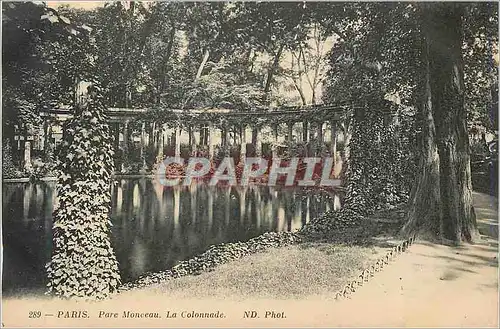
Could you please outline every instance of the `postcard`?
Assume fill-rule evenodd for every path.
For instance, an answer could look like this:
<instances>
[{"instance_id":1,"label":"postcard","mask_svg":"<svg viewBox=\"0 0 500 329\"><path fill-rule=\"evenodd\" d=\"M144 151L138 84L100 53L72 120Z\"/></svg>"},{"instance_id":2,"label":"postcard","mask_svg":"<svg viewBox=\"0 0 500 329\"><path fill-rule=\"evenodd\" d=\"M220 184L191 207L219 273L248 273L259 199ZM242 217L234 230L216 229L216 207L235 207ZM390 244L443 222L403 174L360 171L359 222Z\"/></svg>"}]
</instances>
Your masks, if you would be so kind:
<instances>
[{"instance_id":1,"label":"postcard","mask_svg":"<svg viewBox=\"0 0 500 329\"><path fill-rule=\"evenodd\" d=\"M46 1L3 1L2 16L2 327L420 327L498 327L498 2L294 2Z\"/></svg>"}]
</instances>

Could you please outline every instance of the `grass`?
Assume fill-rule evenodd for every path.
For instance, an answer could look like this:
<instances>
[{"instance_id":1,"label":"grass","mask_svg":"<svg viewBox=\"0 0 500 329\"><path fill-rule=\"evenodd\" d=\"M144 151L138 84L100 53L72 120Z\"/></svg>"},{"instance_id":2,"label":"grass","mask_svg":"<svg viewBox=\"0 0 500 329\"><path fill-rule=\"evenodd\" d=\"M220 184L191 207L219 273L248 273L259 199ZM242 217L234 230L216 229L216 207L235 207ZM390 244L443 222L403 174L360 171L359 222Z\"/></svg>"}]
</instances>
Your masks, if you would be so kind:
<instances>
[{"instance_id":1,"label":"grass","mask_svg":"<svg viewBox=\"0 0 500 329\"><path fill-rule=\"evenodd\" d=\"M264 252L248 256L232 262L218 266L214 271L194 276L189 276L154 285L146 288L149 292L167 295L174 298L209 298L242 300L243 299L303 299L320 295L333 298L336 291L340 289L350 280L356 278L363 269L367 267L370 261L381 255L384 249L372 247L343 246L326 243L303 243L303 244L268 250Z\"/></svg>"}]
</instances>

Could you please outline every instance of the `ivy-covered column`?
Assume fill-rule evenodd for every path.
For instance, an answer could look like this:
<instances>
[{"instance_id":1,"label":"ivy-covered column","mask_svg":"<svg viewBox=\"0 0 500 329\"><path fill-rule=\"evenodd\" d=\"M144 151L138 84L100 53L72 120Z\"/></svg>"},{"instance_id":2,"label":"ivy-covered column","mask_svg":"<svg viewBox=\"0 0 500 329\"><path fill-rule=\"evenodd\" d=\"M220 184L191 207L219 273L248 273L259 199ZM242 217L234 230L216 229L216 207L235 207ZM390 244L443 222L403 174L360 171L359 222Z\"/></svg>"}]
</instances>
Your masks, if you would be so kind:
<instances>
[{"instance_id":1,"label":"ivy-covered column","mask_svg":"<svg viewBox=\"0 0 500 329\"><path fill-rule=\"evenodd\" d=\"M60 172L57 190L59 205L54 212L53 237L53 245L51 261L47 265L48 293L59 297L68 298L103 299L118 289L120 278L117 259L111 245L110 232L111 186L111 175L113 171L113 140L104 110L100 87L92 86L89 89L89 100L83 111L77 111L68 124L68 131L61 147L60 156Z\"/></svg>"},{"instance_id":2,"label":"ivy-covered column","mask_svg":"<svg viewBox=\"0 0 500 329\"><path fill-rule=\"evenodd\" d=\"M294 123L292 122L288 122L287 125L288 130L287 133L287 140L290 144L292 142L293 138L293 127Z\"/></svg>"}]
</instances>

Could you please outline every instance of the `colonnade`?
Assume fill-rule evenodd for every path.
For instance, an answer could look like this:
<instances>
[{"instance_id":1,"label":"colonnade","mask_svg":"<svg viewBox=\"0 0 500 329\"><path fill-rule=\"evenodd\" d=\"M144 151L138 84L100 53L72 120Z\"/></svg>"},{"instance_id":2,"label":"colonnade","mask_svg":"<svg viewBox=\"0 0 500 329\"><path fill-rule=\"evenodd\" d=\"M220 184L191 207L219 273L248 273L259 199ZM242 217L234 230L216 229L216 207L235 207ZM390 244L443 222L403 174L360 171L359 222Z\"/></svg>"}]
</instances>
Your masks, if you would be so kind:
<instances>
[{"instance_id":1,"label":"colonnade","mask_svg":"<svg viewBox=\"0 0 500 329\"><path fill-rule=\"evenodd\" d=\"M229 124L217 127L212 123L196 123L185 125L159 124L155 122L143 122L136 125L133 120L129 119L112 123L115 145L115 150L121 149L126 155L129 151L132 143L137 143L142 157L146 147L151 147L155 150L157 159L163 159L165 155L165 147L169 146L174 152L173 156L181 157L181 144L189 146L190 155L194 155L203 150L208 157L213 158L217 148L228 152L229 147L239 146L241 157L262 155L263 145L268 144L273 157L279 157L279 146L294 142L306 145L314 140L316 147L325 145L329 141L329 155L336 155L339 129L337 120L311 122L304 120L300 122L290 121L282 124L274 123L262 125L238 124ZM270 128L271 132L271 138L264 138L263 131ZM248 155L248 145L253 145L253 151ZM320 155L318 150L312 150L310 155ZM285 133L280 135L280 131Z\"/></svg>"},{"instance_id":2,"label":"colonnade","mask_svg":"<svg viewBox=\"0 0 500 329\"><path fill-rule=\"evenodd\" d=\"M344 118L345 108L323 106L316 108L286 108L247 112L217 109L211 110L193 110L188 113L180 110L166 110L161 120L154 117L147 117L151 109L133 109L111 108L106 111L114 139L114 150L129 158L132 149L140 152L140 157L146 165L144 158L154 156L157 162L162 160L167 154L177 156L185 156L186 145L190 156L199 155L211 158L221 154L229 155L230 149L239 153L241 158L248 156L261 156L264 152L267 156L278 157L281 150L293 143L302 144L306 156L330 156L337 157L337 147L341 122ZM72 116L69 109L54 109L44 112L44 123L32 130L20 129L15 132L13 149L18 152L25 168L29 168L31 164L30 158L36 153L45 152L61 141L63 133L63 122ZM329 143L329 148L324 147Z\"/></svg>"}]
</instances>

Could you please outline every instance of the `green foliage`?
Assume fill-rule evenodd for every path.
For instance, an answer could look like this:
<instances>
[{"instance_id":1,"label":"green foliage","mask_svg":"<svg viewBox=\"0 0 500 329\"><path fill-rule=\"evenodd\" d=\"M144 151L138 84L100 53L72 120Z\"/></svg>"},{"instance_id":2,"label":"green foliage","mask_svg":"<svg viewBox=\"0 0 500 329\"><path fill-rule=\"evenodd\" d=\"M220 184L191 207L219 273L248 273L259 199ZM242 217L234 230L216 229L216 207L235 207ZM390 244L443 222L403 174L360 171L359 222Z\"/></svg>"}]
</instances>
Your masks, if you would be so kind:
<instances>
[{"instance_id":1,"label":"green foliage","mask_svg":"<svg viewBox=\"0 0 500 329\"><path fill-rule=\"evenodd\" d=\"M86 69L85 61L89 50L86 43L79 42L88 36L88 27L73 25L69 19L61 15L56 11L45 6L28 2L11 2L3 6L3 18L2 22L3 36L2 40L3 88L3 122L5 131L11 131L14 124L18 122L40 124L39 111L53 106L59 103L71 101L74 95L75 87L75 79L82 78L83 73Z\"/></svg>"},{"instance_id":2,"label":"green foliage","mask_svg":"<svg viewBox=\"0 0 500 329\"><path fill-rule=\"evenodd\" d=\"M359 214L367 215L374 211L384 209L391 209L407 201L413 179L413 174L415 167L414 151L410 149L410 143L404 134L398 121L397 125L392 115L401 115L397 112L387 113L388 105L383 102L373 103L373 107L356 109L353 119L353 129L351 141L349 145L351 156L347 159L345 177L346 196L344 202L344 208L350 209Z\"/></svg>"},{"instance_id":3,"label":"green foliage","mask_svg":"<svg viewBox=\"0 0 500 329\"><path fill-rule=\"evenodd\" d=\"M77 110L77 114L68 124L66 138L59 154L61 174L59 178L58 195L59 206L54 212L53 239L53 257L47 265L48 293L59 297L70 298L102 299L116 291L120 283L120 278L117 261L110 242L110 221L109 217L111 197L110 192L111 175L113 168L112 138L104 114L101 92L98 86L90 87L91 99L85 107Z\"/></svg>"},{"instance_id":4,"label":"green foliage","mask_svg":"<svg viewBox=\"0 0 500 329\"><path fill-rule=\"evenodd\" d=\"M490 132L495 133L498 129L498 54L498 3L488 2L482 3L470 3L464 17L464 44L463 48L464 62L464 73L465 87L467 91L465 94L465 106L468 112L468 118L469 129L478 126L484 127Z\"/></svg>"},{"instance_id":5,"label":"green foliage","mask_svg":"<svg viewBox=\"0 0 500 329\"><path fill-rule=\"evenodd\" d=\"M14 162L12 154L12 147L9 140L4 140L2 150L2 176L5 178L18 178L23 176L22 172L19 168Z\"/></svg>"}]
</instances>

